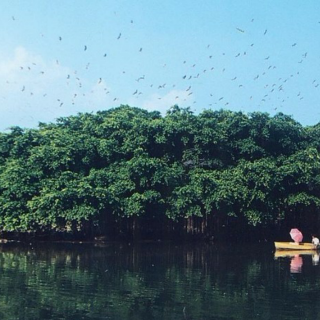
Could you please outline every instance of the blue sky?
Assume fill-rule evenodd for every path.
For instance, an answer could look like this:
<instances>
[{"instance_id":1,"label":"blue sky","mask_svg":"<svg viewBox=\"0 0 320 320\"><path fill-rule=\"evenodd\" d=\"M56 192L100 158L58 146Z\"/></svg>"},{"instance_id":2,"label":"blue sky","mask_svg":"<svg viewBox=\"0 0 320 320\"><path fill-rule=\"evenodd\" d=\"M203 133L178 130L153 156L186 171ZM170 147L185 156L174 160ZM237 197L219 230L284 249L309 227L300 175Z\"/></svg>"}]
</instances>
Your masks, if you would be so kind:
<instances>
[{"instance_id":1,"label":"blue sky","mask_svg":"<svg viewBox=\"0 0 320 320\"><path fill-rule=\"evenodd\" d=\"M255 1L202 0L197 1L151 0L122 1L84 0L57 0L53 1L37 0L2 0L0 6L0 105L1 111L0 132L16 125L26 128L37 127L39 122L54 122L57 118L76 114L80 112L95 112L126 104L151 110L159 110L164 114L174 103L198 113L206 109L226 109L248 113L257 111L268 112L271 116L279 112L290 115L303 125L316 125L320 118L319 100L320 96L320 6L315 0L303 1Z\"/></svg>"}]
</instances>

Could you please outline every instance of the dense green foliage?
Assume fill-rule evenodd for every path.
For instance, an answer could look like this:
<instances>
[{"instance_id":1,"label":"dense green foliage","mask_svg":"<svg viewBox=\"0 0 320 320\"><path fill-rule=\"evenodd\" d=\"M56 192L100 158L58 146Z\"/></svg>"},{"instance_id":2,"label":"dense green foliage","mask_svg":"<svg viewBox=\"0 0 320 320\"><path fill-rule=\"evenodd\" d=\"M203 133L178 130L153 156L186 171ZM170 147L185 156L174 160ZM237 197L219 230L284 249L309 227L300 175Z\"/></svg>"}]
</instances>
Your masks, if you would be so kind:
<instances>
[{"instance_id":1,"label":"dense green foliage","mask_svg":"<svg viewBox=\"0 0 320 320\"><path fill-rule=\"evenodd\" d=\"M14 126L9 133L0 133L0 227L3 232L71 233L85 236L106 235L112 238L121 234L146 237L163 237L173 233L180 236L188 234L208 237L220 235L225 230L239 234L245 227L254 230L287 228L291 226L299 226L310 232L318 232L320 207L320 126L304 127L290 117L280 113L272 117L264 113L254 113L247 115L240 112L206 110L196 116L189 110L175 106L165 115L127 106L121 107L93 114L82 114L59 119L53 124L40 123L38 129L22 129Z\"/></svg>"}]
</instances>

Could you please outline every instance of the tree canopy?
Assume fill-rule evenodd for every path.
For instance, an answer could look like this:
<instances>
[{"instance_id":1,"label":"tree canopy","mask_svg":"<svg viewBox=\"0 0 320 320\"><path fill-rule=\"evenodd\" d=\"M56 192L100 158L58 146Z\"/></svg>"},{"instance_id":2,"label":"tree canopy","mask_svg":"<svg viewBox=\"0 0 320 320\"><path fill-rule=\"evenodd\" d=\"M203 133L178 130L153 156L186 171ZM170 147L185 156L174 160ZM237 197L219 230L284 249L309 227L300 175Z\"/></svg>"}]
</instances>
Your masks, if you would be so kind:
<instances>
[{"instance_id":1,"label":"tree canopy","mask_svg":"<svg viewBox=\"0 0 320 320\"><path fill-rule=\"evenodd\" d=\"M164 117L159 113L123 105L116 108L94 114L83 114L57 119L56 123L40 123L38 129L11 128L9 133L0 133L0 228L1 232L36 233L66 233L91 237L102 235L112 238L123 236L164 237L173 234L179 237L189 235L210 238L232 233L240 237L244 234L239 230L282 230L291 226L298 226L310 233L319 231L320 187L320 143L319 126L304 127L289 116L279 113L272 117L266 113L255 112L250 114L225 110L205 110L197 116L187 108L173 106Z\"/></svg>"}]
</instances>

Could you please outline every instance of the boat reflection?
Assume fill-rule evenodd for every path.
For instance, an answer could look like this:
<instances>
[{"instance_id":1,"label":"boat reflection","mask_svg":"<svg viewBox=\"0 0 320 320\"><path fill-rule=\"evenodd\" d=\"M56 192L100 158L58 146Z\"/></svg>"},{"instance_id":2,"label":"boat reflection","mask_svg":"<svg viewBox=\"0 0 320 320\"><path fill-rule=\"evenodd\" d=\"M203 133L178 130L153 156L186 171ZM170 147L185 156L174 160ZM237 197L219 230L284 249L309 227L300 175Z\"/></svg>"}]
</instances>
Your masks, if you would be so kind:
<instances>
[{"instance_id":1,"label":"boat reflection","mask_svg":"<svg viewBox=\"0 0 320 320\"><path fill-rule=\"evenodd\" d=\"M315 267L319 264L320 256L318 251L312 250L276 250L274 254L275 259L282 258L290 258L290 272L293 273L301 273L302 271L303 261L303 257L301 256L311 256L312 258L312 263Z\"/></svg>"}]
</instances>

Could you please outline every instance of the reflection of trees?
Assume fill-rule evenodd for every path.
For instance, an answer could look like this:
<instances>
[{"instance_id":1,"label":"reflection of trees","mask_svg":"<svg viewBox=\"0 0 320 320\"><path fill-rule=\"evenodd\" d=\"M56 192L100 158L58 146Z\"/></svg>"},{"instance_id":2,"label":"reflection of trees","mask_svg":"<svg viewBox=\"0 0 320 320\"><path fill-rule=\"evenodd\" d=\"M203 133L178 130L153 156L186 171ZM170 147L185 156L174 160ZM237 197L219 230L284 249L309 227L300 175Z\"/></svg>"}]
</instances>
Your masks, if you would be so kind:
<instances>
[{"instance_id":1,"label":"reflection of trees","mask_svg":"<svg viewBox=\"0 0 320 320\"><path fill-rule=\"evenodd\" d=\"M282 260L278 263L274 263L272 258L262 252L244 250L210 246L176 246L157 244L149 244L134 246L111 244L104 247L69 245L64 244L50 247L35 246L15 247L3 246L0 255L0 311L1 319L99 319L106 317L113 319L186 319L255 319L259 313L265 319L278 318L282 305L295 302L297 306L303 305L304 309L297 307L303 319L316 319L320 314L320 308L315 304L312 308L312 316L305 297L314 292L320 289L320 281L316 277L291 279L286 275L291 271L283 268ZM287 283L281 278L290 279Z\"/></svg>"}]
</instances>

